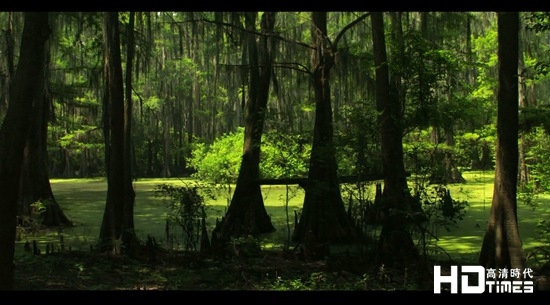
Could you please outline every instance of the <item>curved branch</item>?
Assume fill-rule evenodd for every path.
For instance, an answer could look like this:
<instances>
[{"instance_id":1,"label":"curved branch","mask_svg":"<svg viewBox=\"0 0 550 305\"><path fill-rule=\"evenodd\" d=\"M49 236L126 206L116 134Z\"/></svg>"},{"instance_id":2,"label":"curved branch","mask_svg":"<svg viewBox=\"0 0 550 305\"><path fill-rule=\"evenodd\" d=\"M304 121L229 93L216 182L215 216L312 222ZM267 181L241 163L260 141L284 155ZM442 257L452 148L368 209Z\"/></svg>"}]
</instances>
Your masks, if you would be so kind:
<instances>
[{"instance_id":1,"label":"curved branch","mask_svg":"<svg viewBox=\"0 0 550 305\"><path fill-rule=\"evenodd\" d=\"M283 62L281 63L275 63L274 62L273 67L278 68L284 68L294 70L308 74L311 74L311 71L304 65L299 63L293 62ZM235 69L240 68L244 68L249 69L253 67L255 67L250 65L236 64L218 64L221 66L235 68Z\"/></svg>"},{"instance_id":2,"label":"curved branch","mask_svg":"<svg viewBox=\"0 0 550 305\"><path fill-rule=\"evenodd\" d=\"M232 28L251 34L263 36L271 36L276 39L286 42L291 43L311 49L313 49L313 47L312 46L308 44L303 42L290 40L283 37L275 33L259 33L261 32L247 30L234 24L229 23L225 22L215 21L204 18L201 19L188 21L187 22L197 21L201 21L209 23L216 24Z\"/></svg>"},{"instance_id":3,"label":"curved branch","mask_svg":"<svg viewBox=\"0 0 550 305\"><path fill-rule=\"evenodd\" d=\"M289 63L274 63L273 67L278 68L286 68L292 70L294 70L308 74L312 74L312 73L305 65L298 63L291 62Z\"/></svg>"},{"instance_id":4,"label":"curved branch","mask_svg":"<svg viewBox=\"0 0 550 305\"><path fill-rule=\"evenodd\" d=\"M333 50L336 50L336 46L337 46L339 41L343 36L346 31L355 25L363 20L367 17L372 13L368 12L370 13L366 13L359 17L355 20L344 27L338 34L334 41L333 46L332 44Z\"/></svg>"}]
</instances>

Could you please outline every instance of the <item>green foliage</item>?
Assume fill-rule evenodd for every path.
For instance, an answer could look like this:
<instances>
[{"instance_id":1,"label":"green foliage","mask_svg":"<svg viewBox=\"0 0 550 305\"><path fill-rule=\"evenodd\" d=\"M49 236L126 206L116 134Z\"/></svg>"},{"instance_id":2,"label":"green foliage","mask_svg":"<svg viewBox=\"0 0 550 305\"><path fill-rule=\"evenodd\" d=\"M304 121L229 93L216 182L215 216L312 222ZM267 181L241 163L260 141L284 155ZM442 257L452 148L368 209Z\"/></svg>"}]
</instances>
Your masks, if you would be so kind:
<instances>
[{"instance_id":1,"label":"green foliage","mask_svg":"<svg viewBox=\"0 0 550 305\"><path fill-rule=\"evenodd\" d=\"M410 279L407 270L393 270L386 268L382 265L374 274L367 273L359 274L353 270L350 272L346 270L331 271L327 270L313 271L297 276L290 274L279 275L272 279L264 280L263 289L279 291L351 291L368 290L388 291L408 289L414 289L415 285L422 285Z\"/></svg>"},{"instance_id":2,"label":"green foliage","mask_svg":"<svg viewBox=\"0 0 550 305\"><path fill-rule=\"evenodd\" d=\"M548 161L550 158L550 138L545 127L533 127L528 131L524 131L521 141L525 151L525 165L528 171L527 182L523 181L518 181L521 183L518 188L518 201L534 209L538 208L540 204L539 196L550 191L550 165Z\"/></svg>"},{"instance_id":3,"label":"green foliage","mask_svg":"<svg viewBox=\"0 0 550 305\"><path fill-rule=\"evenodd\" d=\"M481 169L477 167L481 164L475 164L476 162L487 163L489 160L482 160L483 157L487 158L490 157L491 164L494 163L494 144L496 140L496 126L492 124L481 127L471 132L463 132L455 136L455 152L454 156L458 166L465 168Z\"/></svg>"},{"instance_id":4,"label":"green foliage","mask_svg":"<svg viewBox=\"0 0 550 305\"><path fill-rule=\"evenodd\" d=\"M195 251L200 243L201 221L206 218L205 205L205 200L202 194L199 190L207 190L209 189L195 183L194 185L186 184L183 186L176 186L168 184L161 184L156 186L154 190L156 197L169 198L168 211L166 221L166 237L171 245L177 239L173 229L180 228L183 234L183 243L185 251Z\"/></svg>"},{"instance_id":5,"label":"green foliage","mask_svg":"<svg viewBox=\"0 0 550 305\"><path fill-rule=\"evenodd\" d=\"M430 129L426 129L412 132L406 135L403 142L404 163L406 164L406 170L413 173L423 174L429 173L433 165L433 153L436 146L431 139Z\"/></svg>"},{"instance_id":6,"label":"green foliage","mask_svg":"<svg viewBox=\"0 0 550 305\"><path fill-rule=\"evenodd\" d=\"M546 31L550 29L550 13L546 12L526 12L525 14L524 12L525 18L525 28L536 32L541 32Z\"/></svg>"},{"instance_id":7,"label":"green foliage","mask_svg":"<svg viewBox=\"0 0 550 305\"><path fill-rule=\"evenodd\" d=\"M261 248L260 241L256 238L252 236L245 236L243 237L232 237L229 243L230 251L235 257L257 257L261 256Z\"/></svg>"},{"instance_id":8,"label":"green foliage","mask_svg":"<svg viewBox=\"0 0 550 305\"><path fill-rule=\"evenodd\" d=\"M271 179L294 177L303 177L307 176L309 158L311 151L311 145L304 140L300 135L293 135L279 131L271 130L264 134L262 142L260 161L260 173L263 178L273 178Z\"/></svg>"},{"instance_id":9,"label":"green foliage","mask_svg":"<svg viewBox=\"0 0 550 305\"><path fill-rule=\"evenodd\" d=\"M415 186L415 191L414 196L422 205L422 209L428 220L414 229L418 235L421 252L425 255L434 255L441 251L445 252L438 244L440 234L439 231L441 227L448 232L453 228L458 228L458 223L464 219L467 207L469 207L468 201L464 200L457 200L452 198L449 188L444 185L425 185L421 184Z\"/></svg>"},{"instance_id":10,"label":"green foliage","mask_svg":"<svg viewBox=\"0 0 550 305\"><path fill-rule=\"evenodd\" d=\"M211 144L200 143L193 149L190 164L196 171L194 177L201 180L218 184L224 184L235 183L237 179L243 151L244 128L239 127L237 131L225 134L219 137ZM304 142L300 136L295 136L274 131L264 133L262 142L260 160L260 175L264 178L301 177L306 176L308 165L308 160L311 149L310 145Z\"/></svg>"},{"instance_id":11,"label":"green foliage","mask_svg":"<svg viewBox=\"0 0 550 305\"><path fill-rule=\"evenodd\" d=\"M533 248L532 250L527 253L527 258L531 259L537 263L539 267L543 267L550 264L550 221L544 220L540 220L536 227L536 231L537 237L541 245Z\"/></svg>"},{"instance_id":12,"label":"green foliage","mask_svg":"<svg viewBox=\"0 0 550 305\"><path fill-rule=\"evenodd\" d=\"M195 147L192 151L192 156L190 160L190 166L195 169L194 177L200 180L217 184L224 184L235 183L237 179L243 151L244 128L239 128L236 132L232 132L224 134L216 139L213 143L209 144L203 143L197 143Z\"/></svg>"},{"instance_id":13,"label":"green foliage","mask_svg":"<svg viewBox=\"0 0 550 305\"><path fill-rule=\"evenodd\" d=\"M421 33L411 31L404 34L404 43L405 47L403 63L395 62L389 68L402 77L407 102L404 111L404 129L409 130L417 127L424 128L430 125L441 126L446 122L448 117L453 117L458 111L451 109L460 109L459 102L462 98L458 96L449 99L446 94L452 82L462 85L456 75L464 69L466 63L453 51L439 48L434 44L422 37Z\"/></svg>"},{"instance_id":14,"label":"green foliage","mask_svg":"<svg viewBox=\"0 0 550 305\"><path fill-rule=\"evenodd\" d=\"M550 138L548 134L540 128L535 128L532 133L527 135L526 140L530 143L528 151L526 153L526 161L530 174L530 189L536 193L550 191L550 162L547 161L550 159Z\"/></svg>"},{"instance_id":15,"label":"green foliage","mask_svg":"<svg viewBox=\"0 0 550 305\"><path fill-rule=\"evenodd\" d=\"M370 182L359 182L352 184L341 184L341 191L342 197L347 207L347 211L350 218L356 227L362 231L364 235L370 237L374 240L378 238L376 235L377 233L376 227L380 224L382 207L381 206L381 202L373 190L374 183ZM366 244L367 248L371 245Z\"/></svg>"},{"instance_id":16,"label":"green foliage","mask_svg":"<svg viewBox=\"0 0 550 305\"><path fill-rule=\"evenodd\" d=\"M271 290L282 291L303 290L313 290L305 284L301 279L283 279L282 277L278 276L273 283L270 284L269 289Z\"/></svg>"},{"instance_id":17,"label":"green foliage","mask_svg":"<svg viewBox=\"0 0 550 305\"><path fill-rule=\"evenodd\" d=\"M45 202L37 201L29 205L29 213L17 216L18 220L18 224L16 230L16 239L19 240L23 239L24 236L29 234L33 236L42 228L43 218L47 208L50 202L46 201Z\"/></svg>"},{"instance_id":18,"label":"green foliage","mask_svg":"<svg viewBox=\"0 0 550 305\"><path fill-rule=\"evenodd\" d=\"M416 194L422 202L424 210L429 217L430 221L437 226L442 227L449 232L451 228L457 226L459 221L463 220L466 212L466 208L469 206L468 201L452 199L449 188L444 185L433 185L420 190L420 193Z\"/></svg>"},{"instance_id":19,"label":"green foliage","mask_svg":"<svg viewBox=\"0 0 550 305\"><path fill-rule=\"evenodd\" d=\"M85 170L87 176L98 176L104 174L104 145L102 129L91 125L82 124L77 128L69 129L54 125L48 125L48 134L56 141L48 141L48 156L53 169L52 176L61 176L62 172L71 174ZM61 151L63 158L58 157Z\"/></svg>"},{"instance_id":20,"label":"green foliage","mask_svg":"<svg viewBox=\"0 0 550 305\"><path fill-rule=\"evenodd\" d=\"M475 85L473 89L472 96L473 101L476 101L478 111L476 116L481 118L482 123L487 124L489 119L494 118L496 106L497 73L498 53L497 55L498 39L496 22L488 24L490 25L484 30L484 34L472 38L472 48L475 55L476 71L477 76Z\"/></svg>"},{"instance_id":21,"label":"green foliage","mask_svg":"<svg viewBox=\"0 0 550 305\"><path fill-rule=\"evenodd\" d=\"M339 127L335 129L334 140L336 151L336 157L338 164L338 174L342 176L349 175L382 173L379 141L379 137L377 125L377 113L371 109L374 107L373 101L359 101L352 104L342 106L339 110L341 116L341 120L335 124Z\"/></svg>"},{"instance_id":22,"label":"green foliage","mask_svg":"<svg viewBox=\"0 0 550 305\"><path fill-rule=\"evenodd\" d=\"M521 132L528 133L537 127L542 127L547 134L550 134L550 107L547 105L539 105L541 106L522 107L519 115L519 127Z\"/></svg>"},{"instance_id":23,"label":"green foliage","mask_svg":"<svg viewBox=\"0 0 550 305\"><path fill-rule=\"evenodd\" d=\"M550 72L550 65L546 62L543 61L539 58L533 58L525 55L524 62L524 69L523 73L526 80L526 85L529 86L533 84L538 84L543 80L547 79Z\"/></svg>"},{"instance_id":24,"label":"green foliage","mask_svg":"<svg viewBox=\"0 0 550 305\"><path fill-rule=\"evenodd\" d=\"M101 130L94 126L85 125L81 125L81 129L78 129L59 138L58 143L61 148L68 149L75 153L81 153L83 149L90 149L99 150L103 149L104 145L102 137Z\"/></svg>"},{"instance_id":25,"label":"green foliage","mask_svg":"<svg viewBox=\"0 0 550 305\"><path fill-rule=\"evenodd\" d=\"M158 97L153 95L154 96L149 96L145 101L144 99L143 106L145 107L149 110L154 111L158 111L160 108L163 102L163 100Z\"/></svg>"},{"instance_id":26,"label":"green foliage","mask_svg":"<svg viewBox=\"0 0 550 305\"><path fill-rule=\"evenodd\" d=\"M356 284L352 281L346 281L340 277L340 281L336 280L339 276L335 273L321 271L319 272L312 272L308 275L304 275L298 278L292 278L284 279L283 277L279 276L268 286L270 290L285 291L302 290L300 291L315 290L330 290L339 289L350 290ZM361 282L359 278L358 282Z\"/></svg>"},{"instance_id":27,"label":"green foliage","mask_svg":"<svg viewBox=\"0 0 550 305\"><path fill-rule=\"evenodd\" d=\"M493 147L494 140L493 136L483 134L489 131L483 130L479 131L481 134L475 133L467 133L455 135L455 145L448 145L445 143L434 143L432 136L432 128L421 130L415 130L405 135L403 144L404 160L407 171L421 175L441 174L445 171L449 170L447 161L452 160L454 166L465 168L472 168L474 161L487 154L487 150ZM493 153L492 149L489 153Z\"/></svg>"}]
</instances>

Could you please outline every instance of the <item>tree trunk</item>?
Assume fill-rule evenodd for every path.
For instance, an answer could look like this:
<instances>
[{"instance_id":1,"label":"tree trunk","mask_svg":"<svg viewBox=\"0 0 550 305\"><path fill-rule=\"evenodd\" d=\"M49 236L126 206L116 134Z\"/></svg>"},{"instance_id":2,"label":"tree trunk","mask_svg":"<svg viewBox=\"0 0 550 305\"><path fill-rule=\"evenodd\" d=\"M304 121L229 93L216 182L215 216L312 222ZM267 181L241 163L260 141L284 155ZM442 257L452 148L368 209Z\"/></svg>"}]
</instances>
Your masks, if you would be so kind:
<instances>
[{"instance_id":1,"label":"tree trunk","mask_svg":"<svg viewBox=\"0 0 550 305\"><path fill-rule=\"evenodd\" d=\"M171 177L170 166L171 168L171 155L170 150L171 144L170 139L171 141L170 128L171 128L170 124L171 118L169 114L170 110L166 109L170 106L166 105L167 101L162 105L163 121L163 167L161 173L160 172L161 177L166 178Z\"/></svg>"},{"instance_id":2,"label":"tree trunk","mask_svg":"<svg viewBox=\"0 0 550 305\"><path fill-rule=\"evenodd\" d=\"M410 234L410 228L413 221L408 215L418 212L413 198L410 194L407 183L403 157L401 117L401 108L397 97L391 94L389 82L389 71L387 61L383 19L383 12L373 12L371 16L376 72L376 99L377 109L381 113L378 118L383 163L384 183L382 202L384 212L383 225L379 242L379 263L405 262L416 257L418 253Z\"/></svg>"},{"instance_id":3,"label":"tree trunk","mask_svg":"<svg viewBox=\"0 0 550 305\"><path fill-rule=\"evenodd\" d=\"M31 204L38 201L44 204L45 208L44 214L41 215L42 219L42 224L48 226L72 226L72 222L66 216L57 202L51 188L48 172L47 147L47 137L50 97L49 92L46 85L44 85L44 92L34 103L34 110L30 128L27 136L21 171L20 182L18 206L18 216L31 216ZM47 84L47 73L46 71L44 83ZM48 56L46 56L44 61L48 61Z\"/></svg>"},{"instance_id":4,"label":"tree trunk","mask_svg":"<svg viewBox=\"0 0 550 305\"><path fill-rule=\"evenodd\" d=\"M454 129L452 123L446 125L444 129L446 141L447 150L445 153L445 171L446 175L445 182L450 184L457 183L465 183L466 181L462 175L461 171L458 168L455 161L454 154L452 151L449 151L450 148L454 148L455 144L454 135Z\"/></svg>"},{"instance_id":5,"label":"tree trunk","mask_svg":"<svg viewBox=\"0 0 550 305\"><path fill-rule=\"evenodd\" d=\"M13 290L14 278L14 249L16 226L16 208L18 199L21 165L26 138L32 116L33 102L42 97L44 81L45 43L48 39L50 34L47 12L30 12L25 14L25 23L22 36L18 67L15 74L13 91L6 116L0 129L0 195L0 251L0 290Z\"/></svg>"},{"instance_id":6,"label":"tree trunk","mask_svg":"<svg viewBox=\"0 0 550 305\"><path fill-rule=\"evenodd\" d=\"M524 66L524 62L523 51L521 47L522 43L522 35L520 35L518 41L518 70L519 80L518 88L519 102L519 107L523 108L528 106L527 99L527 94L526 79L525 75L527 72ZM519 185L522 190L528 185L529 181L529 169L527 163L526 157L526 153L529 149L528 144L528 137L525 133L521 133L520 137L519 156ZM520 34L521 32L524 30L520 30Z\"/></svg>"},{"instance_id":7,"label":"tree trunk","mask_svg":"<svg viewBox=\"0 0 550 305\"><path fill-rule=\"evenodd\" d=\"M525 258L520 237L517 219L517 208L518 136L518 42L519 16L518 12L498 12L498 47L499 69L499 85L498 89L496 163L493 197L488 227L484 237L479 259L479 264L487 268L503 268L524 270L525 264Z\"/></svg>"},{"instance_id":8,"label":"tree trunk","mask_svg":"<svg viewBox=\"0 0 550 305\"><path fill-rule=\"evenodd\" d=\"M135 234L133 228L125 227L130 223L129 218L134 215L126 215L128 207L127 203L133 200L133 192L127 194L128 175L126 165L127 149L129 141L125 136L125 132L129 131L128 125L125 121L125 109L120 47L118 12L105 12L104 17L104 38L105 48L104 59L105 65L104 69L105 77L105 115L104 126L107 174L108 185L106 203L99 238L99 250L103 252L110 251L116 254L121 254L122 245L129 240L134 240Z\"/></svg>"},{"instance_id":9,"label":"tree trunk","mask_svg":"<svg viewBox=\"0 0 550 305\"><path fill-rule=\"evenodd\" d=\"M249 57L250 79L248 99L246 104L244 150L236 186L229 208L225 216L215 229L217 236L213 237L213 248L216 249L220 246L219 242L225 242L230 236L239 236L254 235L273 232L275 230L265 209L259 181L259 169L261 145L261 140L264 127L266 109L269 93L270 79L271 79L273 40L263 35L257 44L255 35L249 34L247 45ZM262 15L261 24L261 31L266 34L272 33L275 21L275 12L267 12ZM250 12L246 14L246 29L254 33L256 26L256 12Z\"/></svg>"},{"instance_id":10,"label":"tree trunk","mask_svg":"<svg viewBox=\"0 0 550 305\"><path fill-rule=\"evenodd\" d=\"M439 134L439 127L434 126L432 136L437 132L437 136L433 136L435 148L433 154L433 160L434 168L429 180L430 184L447 184L462 183L466 182L457 166L454 157L454 153L450 150L455 146L454 133L454 129L452 124L444 124L443 131L445 135L445 140L446 148L441 151L438 147L441 141Z\"/></svg>"},{"instance_id":11,"label":"tree trunk","mask_svg":"<svg viewBox=\"0 0 550 305\"><path fill-rule=\"evenodd\" d=\"M154 175L154 157L153 146L153 142L150 138L148 141L147 139L147 149L146 176L149 177L153 177Z\"/></svg>"},{"instance_id":12,"label":"tree trunk","mask_svg":"<svg viewBox=\"0 0 550 305\"><path fill-rule=\"evenodd\" d=\"M47 139L48 109L49 97L44 94L36 99L34 106L33 117L26 141L21 171L18 206L18 216L31 216L31 204L38 201L44 204L45 208L45 212L42 216L42 224L48 226L71 226L72 222L66 216L57 202L52 191L49 179L47 161Z\"/></svg>"},{"instance_id":13,"label":"tree trunk","mask_svg":"<svg viewBox=\"0 0 550 305\"><path fill-rule=\"evenodd\" d=\"M490 170L494 168L493 162L493 158L491 154L491 150L488 143L484 142L482 145L482 149L480 162L481 168L478 169L485 170Z\"/></svg>"},{"instance_id":14,"label":"tree trunk","mask_svg":"<svg viewBox=\"0 0 550 305\"><path fill-rule=\"evenodd\" d=\"M87 178L90 175L89 166L90 161L88 149L86 148L82 148L81 152L80 161L79 173L79 177L83 178Z\"/></svg>"},{"instance_id":15,"label":"tree trunk","mask_svg":"<svg viewBox=\"0 0 550 305\"><path fill-rule=\"evenodd\" d=\"M134 216L135 194L132 182L133 178L132 161L132 114L133 110L132 91L132 73L134 56L135 50L134 33L135 12L129 12L129 20L127 28L127 45L125 91L125 96L126 102L124 105L124 116L123 114L124 125L123 138L124 136L123 159L124 206L123 210L122 229L122 241L126 246L126 251L131 255L135 254L135 248L139 243L136 236L134 228Z\"/></svg>"},{"instance_id":16,"label":"tree trunk","mask_svg":"<svg viewBox=\"0 0 550 305\"><path fill-rule=\"evenodd\" d=\"M64 159L63 176L63 177L68 178L70 178L74 176L74 173L72 165L71 160L70 150L65 148L63 150Z\"/></svg>"},{"instance_id":17,"label":"tree trunk","mask_svg":"<svg viewBox=\"0 0 550 305\"><path fill-rule=\"evenodd\" d=\"M357 239L357 232L346 212L341 196L339 183L337 175L337 165L333 140L333 120L330 95L330 71L334 64L334 50L330 48L327 39L327 12L312 12L313 21L312 36L315 47L313 51L313 80L315 107L314 135L309 165L308 182L305 188L305 195L302 213L293 235L293 240L303 246L307 256L312 259L324 257L330 249L325 246L329 243L348 243Z\"/></svg>"},{"instance_id":18,"label":"tree trunk","mask_svg":"<svg viewBox=\"0 0 550 305\"><path fill-rule=\"evenodd\" d=\"M2 86L4 90L3 94L4 98L0 103L0 115L3 115L9 104L11 98L12 90L12 81L14 73L15 68L14 61L14 55L15 43L13 35L13 16L14 12L8 12L8 18L6 28L4 32L6 59L6 66L5 75L2 79Z\"/></svg>"}]
</instances>

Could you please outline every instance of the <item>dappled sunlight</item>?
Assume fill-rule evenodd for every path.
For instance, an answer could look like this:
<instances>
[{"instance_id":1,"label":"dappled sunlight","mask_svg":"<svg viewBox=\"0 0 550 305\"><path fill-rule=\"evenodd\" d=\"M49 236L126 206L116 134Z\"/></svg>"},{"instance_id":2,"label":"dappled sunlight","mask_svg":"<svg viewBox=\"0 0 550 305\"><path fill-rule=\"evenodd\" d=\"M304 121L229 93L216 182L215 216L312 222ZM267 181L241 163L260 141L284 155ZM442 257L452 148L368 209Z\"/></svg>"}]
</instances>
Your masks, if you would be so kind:
<instances>
[{"instance_id":1,"label":"dappled sunlight","mask_svg":"<svg viewBox=\"0 0 550 305\"><path fill-rule=\"evenodd\" d=\"M106 183L107 181L105 177L98 177L96 178L51 178L50 180L50 184L55 185L53 184L62 183L70 183L86 185L90 183Z\"/></svg>"}]
</instances>

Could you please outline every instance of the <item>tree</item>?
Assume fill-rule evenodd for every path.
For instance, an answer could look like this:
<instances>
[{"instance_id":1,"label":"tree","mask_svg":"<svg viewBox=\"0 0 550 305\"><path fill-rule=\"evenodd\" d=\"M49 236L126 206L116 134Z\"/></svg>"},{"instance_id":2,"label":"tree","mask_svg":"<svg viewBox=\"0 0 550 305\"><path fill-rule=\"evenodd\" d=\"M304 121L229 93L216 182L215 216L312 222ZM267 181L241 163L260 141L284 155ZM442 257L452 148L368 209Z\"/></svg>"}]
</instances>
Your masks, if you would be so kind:
<instances>
[{"instance_id":1,"label":"tree","mask_svg":"<svg viewBox=\"0 0 550 305\"><path fill-rule=\"evenodd\" d=\"M273 232L275 230L265 209L259 181L260 175L260 163L261 141L264 127L266 107L269 95L269 88L271 80L273 60L272 53L274 40L271 36L275 22L276 12L265 12L261 18L261 34L258 41L255 34L249 34L247 40L248 56L249 60L248 64L250 73L248 97L246 104L245 121L244 150L236 186L229 208L225 216L215 229L217 236L213 236L213 246L216 247L215 242L225 240L231 236L239 236L254 235ZM246 30L252 33L256 31L256 12L247 12L245 16Z\"/></svg>"},{"instance_id":2,"label":"tree","mask_svg":"<svg viewBox=\"0 0 550 305\"><path fill-rule=\"evenodd\" d=\"M484 237L479 259L479 263L487 268L518 268L523 271L525 264L525 258L520 237L517 219L518 144L518 48L519 12L498 12L497 18L498 22L498 63L499 67L497 97L498 101L497 112L497 127L496 164L493 197L487 230Z\"/></svg>"},{"instance_id":3,"label":"tree","mask_svg":"<svg viewBox=\"0 0 550 305\"><path fill-rule=\"evenodd\" d=\"M0 103L0 115L3 115L8 106L11 94L12 80L14 73L15 68L14 61L14 53L15 43L13 35L14 19L13 14L14 16L15 12L8 12L6 29L4 31L4 39L5 49L3 50L6 54L5 57L6 63L5 61L4 75L2 75L0 84L2 87L2 93L3 97Z\"/></svg>"},{"instance_id":4,"label":"tree","mask_svg":"<svg viewBox=\"0 0 550 305\"><path fill-rule=\"evenodd\" d=\"M374 56L376 71L376 99L377 109L379 113L378 120L382 154L382 161L384 177L384 186L382 194L383 209L385 213L382 230L379 239L379 249L378 253L381 263L389 263L403 261L413 258L418 254L410 233L411 214L414 214L415 199L411 195L407 183L403 157L402 132L402 113L400 104L395 92L395 88L390 87L383 19L383 12L373 12L371 16Z\"/></svg>"},{"instance_id":5,"label":"tree","mask_svg":"<svg viewBox=\"0 0 550 305\"><path fill-rule=\"evenodd\" d=\"M309 168L307 185L305 185L305 195L302 213L293 235L293 240L303 245L305 250L310 258L316 259L328 254L329 248L321 245L326 245L330 243L348 243L356 240L358 232L347 215L341 196L338 175L338 168L333 140L333 116L331 102L330 79L330 72L335 63L335 57L339 40L347 29L367 17L368 14L363 15L345 27L338 35L334 42L329 41L327 35L327 12L312 12L313 27L311 32L314 46L313 53L313 67L312 78L314 94L315 110L314 133Z\"/></svg>"},{"instance_id":6,"label":"tree","mask_svg":"<svg viewBox=\"0 0 550 305\"><path fill-rule=\"evenodd\" d=\"M126 251L132 251L137 239L134 231L132 215L135 194L132 187L129 155L130 140L128 137L131 124L125 109L120 45L118 12L105 12L104 17L104 75L105 79L104 114L104 123L105 148L108 188L105 209L99 237L100 245L100 251L112 251L116 253L121 253L121 245L125 246Z\"/></svg>"},{"instance_id":7,"label":"tree","mask_svg":"<svg viewBox=\"0 0 550 305\"><path fill-rule=\"evenodd\" d=\"M524 108L529 106L527 93L526 78L527 70L525 66L524 52L523 50L525 33L525 29L521 29L518 35L518 91L519 107ZM519 185L522 190L526 189L529 182L529 170L527 162L528 138L523 132L520 135L519 157Z\"/></svg>"},{"instance_id":8,"label":"tree","mask_svg":"<svg viewBox=\"0 0 550 305\"><path fill-rule=\"evenodd\" d=\"M123 154L123 171L124 195L124 201L122 225L123 229L123 236L122 240L128 245L137 242L134 230L134 215L135 193L132 182L133 177L132 160L132 114L133 110L132 91L132 73L135 48L134 30L135 18L135 12L129 12L129 21L126 29L127 39L126 73L125 78L125 99L123 119L124 123L123 134L124 141Z\"/></svg>"},{"instance_id":9,"label":"tree","mask_svg":"<svg viewBox=\"0 0 550 305\"><path fill-rule=\"evenodd\" d=\"M36 202L41 202L45 209L42 215L42 224L49 226L71 226L72 223L65 214L57 202L51 188L48 171L47 148L47 138L48 122L50 111L51 96L46 84L42 96L35 101L33 116L27 137L21 171L18 206L18 216L31 216L33 207L31 205ZM44 81L47 85L47 73ZM49 61L49 56L46 56L45 60Z\"/></svg>"},{"instance_id":10,"label":"tree","mask_svg":"<svg viewBox=\"0 0 550 305\"><path fill-rule=\"evenodd\" d=\"M47 93L50 100L48 106L48 138L47 145L49 173L51 177L87 177L104 175L103 152L104 148L101 130L101 95L103 91L103 87L101 74L103 70L101 12L53 12L51 16L51 25L56 37L48 47L48 54Z\"/></svg>"},{"instance_id":11,"label":"tree","mask_svg":"<svg viewBox=\"0 0 550 305\"><path fill-rule=\"evenodd\" d=\"M0 290L6 290L13 289L14 273L14 250L16 223L16 205L18 200L21 165L27 134L32 116L33 106L38 101L42 103L44 79L45 53L45 44L50 34L48 12L30 12L25 14L25 21L21 43L19 61L14 79L14 85L6 116L0 129L0 194L0 242Z\"/></svg>"}]
</instances>

